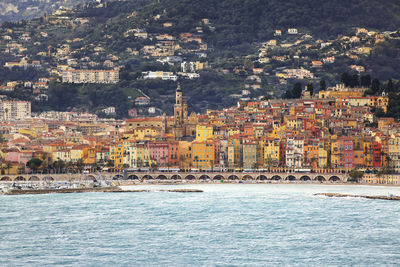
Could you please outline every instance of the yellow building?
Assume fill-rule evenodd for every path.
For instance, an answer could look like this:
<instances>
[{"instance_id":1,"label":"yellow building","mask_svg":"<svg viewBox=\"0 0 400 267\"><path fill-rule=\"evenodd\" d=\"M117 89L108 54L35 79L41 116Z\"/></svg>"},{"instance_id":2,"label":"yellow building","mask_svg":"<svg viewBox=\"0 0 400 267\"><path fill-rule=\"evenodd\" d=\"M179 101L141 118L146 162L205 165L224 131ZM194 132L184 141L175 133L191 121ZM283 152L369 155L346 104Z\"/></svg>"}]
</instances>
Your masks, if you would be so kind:
<instances>
[{"instance_id":1,"label":"yellow building","mask_svg":"<svg viewBox=\"0 0 400 267\"><path fill-rule=\"evenodd\" d=\"M149 167L151 163L150 161L150 157L149 150L146 142L138 142L137 144L136 142L137 158L137 166L140 167Z\"/></svg>"},{"instance_id":2,"label":"yellow building","mask_svg":"<svg viewBox=\"0 0 400 267\"><path fill-rule=\"evenodd\" d=\"M53 152L52 151L52 156L55 161L57 160L61 160L65 162L67 162L71 161L71 154L70 150L66 150L61 150Z\"/></svg>"},{"instance_id":3,"label":"yellow building","mask_svg":"<svg viewBox=\"0 0 400 267\"><path fill-rule=\"evenodd\" d=\"M373 167L373 161L372 144L372 140L367 138L366 137L363 141L364 160L364 166L367 167Z\"/></svg>"},{"instance_id":4,"label":"yellow building","mask_svg":"<svg viewBox=\"0 0 400 267\"><path fill-rule=\"evenodd\" d=\"M160 136L161 134L161 128L153 127L150 126L146 127L137 127L137 128L133 130L133 135L134 136L130 135L131 139L132 137L137 140L155 140L155 138Z\"/></svg>"},{"instance_id":5,"label":"yellow building","mask_svg":"<svg viewBox=\"0 0 400 267\"><path fill-rule=\"evenodd\" d=\"M37 138L37 132L35 128L30 128L32 129L22 129L18 130L18 132L19 134L28 135L34 138Z\"/></svg>"},{"instance_id":6,"label":"yellow building","mask_svg":"<svg viewBox=\"0 0 400 267\"><path fill-rule=\"evenodd\" d=\"M368 97L346 97L348 98L344 98L342 99L346 101L352 106L369 106L370 104L370 98Z\"/></svg>"},{"instance_id":7,"label":"yellow building","mask_svg":"<svg viewBox=\"0 0 400 267\"><path fill-rule=\"evenodd\" d=\"M84 164L95 164L96 162L96 151L94 147L85 147L83 150L82 157Z\"/></svg>"},{"instance_id":8,"label":"yellow building","mask_svg":"<svg viewBox=\"0 0 400 267\"><path fill-rule=\"evenodd\" d=\"M331 161L332 167L338 167L340 166L342 162L341 161L341 154L339 148L339 144L338 140L332 140L331 145Z\"/></svg>"},{"instance_id":9,"label":"yellow building","mask_svg":"<svg viewBox=\"0 0 400 267\"><path fill-rule=\"evenodd\" d=\"M275 139L269 138L265 140L264 151L264 166L267 167L276 167L279 165L280 151L280 143L279 139Z\"/></svg>"},{"instance_id":10,"label":"yellow building","mask_svg":"<svg viewBox=\"0 0 400 267\"><path fill-rule=\"evenodd\" d=\"M181 169L186 170L190 169L192 166L192 153L191 142L185 141L179 141L179 149L178 147L179 155L179 165Z\"/></svg>"},{"instance_id":11,"label":"yellow building","mask_svg":"<svg viewBox=\"0 0 400 267\"><path fill-rule=\"evenodd\" d=\"M340 98L342 99L354 97L358 98L363 96L363 92L359 91L320 91L319 93L319 97L320 99L333 98Z\"/></svg>"},{"instance_id":12,"label":"yellow building","mask_svg":"<svg viewBox=\"0 0 400 267\"><path fill-rule=\"evenodd\" d=\"M212 169L214 165L214 157L215 153L214 148L214 142L212 141L206 141L202 142L198 141L194 141L191 146L192 154L192 166L199 169L203 170L208 169Z\"/></svg>"},{"instance_id":13,"label":"yellow building","mask_svg":"<svg viewBox=\"0 0 400 267\"><path fill-rule=\"evenodd\" d=\"M381 108L385 112L387 112L388 102L389 101L388 97L380 96L372 96L374 97L369 97L369 105L370 107Z\"/></svg>"},{"instance_id":14,"label":"yellow building","mask_svg":"<svg viewBox=\"0 0 400 267\"><path fill-rule=\"evenodd\" d=\"M394 168L396 172L399 172L400 170L400 136L398 135L394 135L390 137L388 141L388 155L390 159L390 160L389 164Z\"/></svg>"},{"instance_id":15,"label":"yellow building","mask_svg":"<svg viewBox=\"0 0 400 267\"><path fill-rule=\"evenodd\" d=\"M328 162L330 161L329 154L328 155L330 145L329 142L323 141L325 140L320 140L318 146L318 167L320 168L324 168L328 167Z\"/></svg>"},{"instance_id":16,"label":"yellow building","mask_svg":"<svg viewBox=\"0 0 400 267\"><path fill-rule=\"evenodd\" d=\"M71 148L70 153L71 162L77 162L82 159L83 159L83 149L87 146L85 145L77 145Z\"/></svg>"},{"instance_id":17,"label":"yellow building","mask_svg":"<svg viewBox=\"0 0 400 267\"><path fill-rule=\"evenodd\" d=\"M137 167L137 157L136 142L128 139L123 142L123 152L124 150L123 157L123 165L126 165L132 167Z\"/></svg>"},{"instance_id":18,"label":"yellow building","mask_svg":"<svg viewBox=\"0 0 400 267\"><path fill-rule=\"evenodd\" d=\"M197 125L196 128L196 141L203 142L208 140L214 137L213 134L213 127L208 125Z\"/></svg>"},{"instance_id":19,"label":"yellow building","mask_svg":"<svg viewBox=\"0 0 400 267\"><path fill-rule=\"evenodd\" d=\"M236 165L235 162L235 148L233 144L230 144L229 143L227 152L228 156L227 160L228 162L228 166L230 167L234 167Z\"/></svg>"},{"instance_id":20,"label":"yellow building","mask_svg":"<svg viewBox=\"0 0 400 267\"><path fill-rule=\"evenodd\" d=\"M363 183L372 184L383 184L400 185L400 175L392 174L387 175L383 175L379 176L375 174L367 174L365 173L362 179Z\"/></svg>"},{"instance_id":21,"label":"yellow building","mask_svg":"<svg viewBox=\"0 0 400 267\"><path fill-rule=\"evenodd\" d=\"M123 166L123 158L124 150L123 143L121 142L117 143L117 144L110 146L110 160L112 160L115 168L122 168Z\"/></svg>"}]
</instances>

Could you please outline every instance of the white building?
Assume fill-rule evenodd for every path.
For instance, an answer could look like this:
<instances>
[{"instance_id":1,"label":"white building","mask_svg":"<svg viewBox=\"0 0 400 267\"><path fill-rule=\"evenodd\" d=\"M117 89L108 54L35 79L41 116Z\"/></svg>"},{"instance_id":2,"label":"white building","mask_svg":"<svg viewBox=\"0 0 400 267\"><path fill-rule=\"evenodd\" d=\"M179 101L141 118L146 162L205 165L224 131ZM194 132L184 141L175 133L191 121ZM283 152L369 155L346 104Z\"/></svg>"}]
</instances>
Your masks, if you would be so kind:
<instances>
[{"instance_id":1,"label":"white building","mask_svg":"<svg viewBox=\"0 0 400 267\"><path fill-rule=\"evenodd\" d=\"M116 110L115 107L111 106L109 107L108 107L102 110L106 115L114 115L116 114Z\"/></svg>"},{"instance_id":2,"label":"white building","mask_svg":"<svg viewBox=\"0 0 400 267\"><path fill-rule=\"evenodd\" d=\"M168 80L177 81L178 76L173 73L173 72L155 71L150 71L148 72L143 72L143 78L146 79L157 79Z\"/></svg>"},{"instance_id":3,"label":"white building","mask_svg":"<svg viewBox=\"0 0 400 267\"><path fill-rule=\"evenodd\" d=\"M300 138L288 138L286 144L286 166L290 168L300 168L303 166L304 154L304 139Z\"/></svg>"},{"instance_id":4,"label":"white building","mask_svg":"<svg viewBox=\"0 0 400 267\"><path fill-rule=\"evenodd\" d=\"M19 120L29 118L31 117L31 103L27 101L0 101L0 119L3 120Z\"/></svg>"},{"instance_id":5,"label":"white building","mask_svg":"<svg viewBox=\"0 0 400 267\"><path fill-rule=\"evenodd\" d=\"M119 70L116 69L112 70L82 70L69 69L62 71L62 82L65 83L119 83Z\"/></svg>"},{"instance_id":6,"label":"white building","mask_svg":"<svg viewBox=\"0 0 400 267\"><path fill-rule=\"evenodd\" d=\"M285 69L280 73L276 73L276 76L280 78L291 79L303 79L310 78L310 79L314 78L314 74L308 70L304 69Z\"/></svg>"}]
</instances>

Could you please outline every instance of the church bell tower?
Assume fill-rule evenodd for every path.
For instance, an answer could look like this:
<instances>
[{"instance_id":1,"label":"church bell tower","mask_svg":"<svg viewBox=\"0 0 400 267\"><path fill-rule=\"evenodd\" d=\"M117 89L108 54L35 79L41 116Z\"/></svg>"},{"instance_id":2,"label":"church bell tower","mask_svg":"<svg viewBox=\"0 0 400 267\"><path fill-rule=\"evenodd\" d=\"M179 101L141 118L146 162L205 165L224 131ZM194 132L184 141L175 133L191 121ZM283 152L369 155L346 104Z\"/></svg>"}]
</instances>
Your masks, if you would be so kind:
<instances>
[{"instance_id":1,"label":"church bell tower","mask_svg":"<svg viewBox=\"0 0 400 267\"><path fill-rule=\"evenodd\" d=\"M176 102L174 106L174 135L175 139L179 139L185 136L186 130L186 128L185 130L188 114L187 107L187 103L183 101L181 87L179 83L178 83L176 91Z\"/></svg>"}]
</instances>

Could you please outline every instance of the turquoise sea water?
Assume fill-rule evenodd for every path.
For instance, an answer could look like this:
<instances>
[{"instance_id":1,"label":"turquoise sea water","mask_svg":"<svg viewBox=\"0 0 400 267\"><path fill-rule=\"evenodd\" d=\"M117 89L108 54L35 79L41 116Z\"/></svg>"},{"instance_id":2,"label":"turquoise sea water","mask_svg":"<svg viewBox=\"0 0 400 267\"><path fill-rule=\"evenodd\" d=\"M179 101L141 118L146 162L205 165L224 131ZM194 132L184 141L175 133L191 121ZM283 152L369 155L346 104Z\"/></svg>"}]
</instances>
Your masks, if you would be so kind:
<instances>
[{"instance_id":1,"label":"turquoise sea water","mask_svg":"<svg viewBox=\"0 0 400 267\"><path fill-rule=\"evenodd\" d=\"M307 185L253 185L237 184L231 185L140 186L149 189L194 188L203 189L205 193L177 193L161 192L139 193L101 193L0 196L0 266L48 266L59 265L82 266L272 266L280 265L301 266L353 266L400 265L400 202L351 198L331 198L314 196L313 193L330 192L378 195L400 194L400 188L388 187Z\"/></svg>"}]
</instances>

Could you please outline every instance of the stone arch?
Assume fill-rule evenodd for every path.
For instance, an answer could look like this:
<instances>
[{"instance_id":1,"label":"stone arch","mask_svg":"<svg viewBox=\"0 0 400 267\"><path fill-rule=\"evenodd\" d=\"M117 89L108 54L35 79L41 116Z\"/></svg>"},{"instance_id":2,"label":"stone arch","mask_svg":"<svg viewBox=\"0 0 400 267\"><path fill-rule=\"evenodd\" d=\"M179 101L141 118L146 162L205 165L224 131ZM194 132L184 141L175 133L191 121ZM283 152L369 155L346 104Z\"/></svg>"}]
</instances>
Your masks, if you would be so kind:
<instances>
[{"instance_id":1,"label":"stone arch","mask_svg":"<svg viewBox=\"0 0 400 267\"><path fill-rule=\"evenodd\" d=\"M194 175L190 174L186 176L185 179L186 180L195 180L196 178Z\"/></svg>"},{"instance_id":2,"label":"stone arch","mask_svg":"<svg viewBox=\"0 0 400 267\"><path fill-rule=\"evenodd\" d=\"M267 176L263 175L260 175L255 179L260 180L268 180Z\"/></svg>"},{"instance_id":3,"label":"stone arch","mask_svg":"<svg viewBox=\"0 0 400 267\"><path fill-rule=\"evenodd\" d=\"M242 178L242 180L253 180L254 178L250 175L244 175Z\"/></svg>"},{"instance_id":4,"label":"stone arch","mask_svg":"<svg viewBox=\"0 0 400 267\"><path fill-rule=\"evenodd\" d=\"M16 181L26 181L26 179L22 176L18 176L13 180Z\"/></svg>"},{"instance_id":5,"label":"stone arch","mask_svg":"<svg viewBox=\"0 0 400 267\"><path fill-rule=\"evenodd\" d=\"M143 176L143 179L154 179L151 175L147 174Z\"/></svg>"},{"instance_id":6,"label":"stone arch","mask_svg":"<svg viewBox=\"0 0 400 267\"><path fill-rule=\"evenodd\" d=\"M157 178L159 180L168 180L167 176L166 176L162 174L160 175L158 175Z\"/></svg>"},{"instance_id":7,"label":"stone arch","mask_svg":"<svg viewBox=\"0 0 400 267\"><path fill-rule=\"evenodd\" d=\"M182 179L180 175L176 174L175 174L171 176L171 179L176 180L181 180Z\"/></svg>"},{"instance_id":8,"label":"stone arch","mask_svg":"<svg viewBox=\"0 0 400 267\"><path fill-rule=\"evenodd\" d=\"M310 181L311 179L308 175L304 175L300 177L300 181Z\"/></svg>"},{"instance_id":9,"label":"stone arch","mask_svg":"<svg viewBox=\"0 0 400 267\"><path fill-rule=\"evenodd\" d=\"M119 174L115 174L117 175L114 175L112 179L115 180L123 179L123 175Z\"/></svg>"},{"instance_id":10,"label":"stone arch","mask_svg":"<svg viewBox=\"0 0 400 267\"><path fill-rule=\"evenodd\" d=\"M236 175L230 175L228 178L228 180L237 180L240 178Z\"/></svg>"},{"instance_id":11,"label":"stone arch","mask_svg":"<svg viewBox=\"0 0 400 267\"><path fill-rule=\"evenodd\" d=\"M139 177L137 175L133 174L131 175L130 175L126 178L129 180L139 180Z\"/></svg>"},{"instance_id":12,"label":"stone arch","mask_svg":"<svg viewBox=\"0 0 400 267\"><path fill-rule=\"evenodd\" d=\"M321 181L326 181L325 177L320 175L318 176L317 176L313 179L315 180L320 181L323 182Z\"/></svg>"},{"instance_id":13,"label":"stone arch","mask_svg":"<svg viewBox=\"0 0 400 267\"><path fill-rule=\"evenodd\" d=\"M296 180L296 177L293 175L288 175L285 179L285 180L292 181Z\"/></svg>"},{"instance_id":14,"label":"stone arch","mask_svg":"<svg viewBox=\"0 0 400 267\"><path fill-rule=\"evenodd\" d=\"M97 180L95 176L93 175L87 175L86 177L85 175L85 180L90 180L94 181Z\"/></svg>"},{"instance_id":15,"label":"stone arch","mask_svg":"<svg viewBox=\"0 0 400 267\"><path fill-rule=\"evenodd\" d=\"M12 179L10 177L6 176L4 178L3 176L0 180L1 181L12 181Z\"/></svg>"},{"instance_id":16,"label":"stone arch","mask_svg":"<svg viewBox=\"0 0 400 267\"><path fill-rule=\"evenodd\" d=\"M224 180L224 177L221 175L218 175L214 176L213 180Z\"/></svg>"},{"instance_id":17,"label":"stone arch","mask_svg":"<svg viewBox=\"0 0 400 267\"><path fill-rule=\"evenodd\" d=\"M54 181L54 178L50 176L46 176L41 180L46 181Z\"/></svg>"},{"instance_id":18,"label":"stone arch","mask_svg":"<svg viewBox=\"0 0 400 267\"><path fill-rule=\"evenodd\" d=\"M36 176L32 176L27 180L32 181L40 181L40 179Z\"/></svg>"},{"instance_id":19,"label":"stone arch","mask_svg":"<svg viewBox=\"0 0 400 267\"><path fill-rule=\"evenodd\" d=\"M204 174L205 175L201 175L199 179L203 180L207 180L211 178L209 176Z\"/></svg>"},{"instance_id":20,"label":"stone arch","mask_svg":"<svg viewBox=\"0 0 400 267\"><path fill-rule=\"evenodd\" d=\"M274 175L272 178L272 180L282 180L282 177L278 175Z\"/></svg>"},{"instance_id":21,"label":"stone arch","mask_svg":"<svg viewBox=\"0 0 400 267\"><path fill-rule=\"evenodd\" d=\"M331 176L329 179L329 181L336 182L342 181L341 180L338 176L334 175L335 176Z\"/></svg>"}]
</instances>

